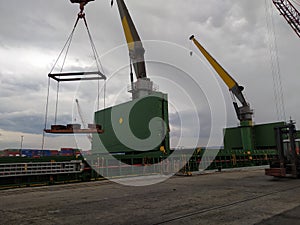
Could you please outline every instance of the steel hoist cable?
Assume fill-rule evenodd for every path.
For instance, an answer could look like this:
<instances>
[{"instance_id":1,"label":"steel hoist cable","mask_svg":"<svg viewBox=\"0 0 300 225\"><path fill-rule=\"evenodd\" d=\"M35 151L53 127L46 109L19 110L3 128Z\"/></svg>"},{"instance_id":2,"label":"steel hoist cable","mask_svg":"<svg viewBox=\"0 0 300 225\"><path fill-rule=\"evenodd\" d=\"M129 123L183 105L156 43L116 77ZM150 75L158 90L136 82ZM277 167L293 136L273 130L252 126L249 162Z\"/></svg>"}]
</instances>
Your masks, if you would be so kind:
<instances>
[{"instance_id":1,"label":"steel hoist cable","mask_svg":"<svg viewBox=\"0 0 300 225\"><path fill-rule=\"evenodd\" d=\"M58 63L59 60L62 56L65 51L65 53L63 57L63 61L62 65L60 69L60 73L63 71L64 67L67 57L72 41L74 34L80 18L79 13L78 16L71 32L71 34L70 34L59 55L50 71L50 75L52 73ZM59 99L60 81L57 81L56 94L55 112L54 119L54 124L57 124L58 104ZM49 92L48 90L47 99L47 105L49 102ZM48 105L46 106L47 110L46 115L48 115ZM49 90L50 83L49 81L48 84L48 88ZM45 124L45 128L46 130L47 123L46 121Z\"/></svg>"},{"instance_id":2,"label":"steel hoist cable","mask_svg":"<svg viewBox=\"0 0 300 225\"><path fill-rule=\"evenodd\" d=\"M63 61L61 66L59 70L59 74L63 72L68 53L71 45L74 34L80 19L83 19L88 35L92 50L94 59L96 63L97 71L97 72L100 76L101 73L103 77L101 77L105 80L104 87L104 107L105 109L106 83L106 78L104 74L104 69L101 62L94 42L85 17L85 13L83 12L84 8L85 7L80 7L81 11L78 14L75 23L71 32L67 40L59 54L58 57L55 62L51 69L49 74L52 74L62 56L63 56ZM50 76L48 82L48 87L45 114L44 130L46 129L48 121L49 102L50 90ZM60 79L55 79L57 80L56 95L55 111L54 120L55 125L57 124L58 104L59 99ZM98 78L97 97L97 106L99 110L100 88L100 82ZM44 145L45 131L43 133L42 148L43 150ZM60 74L56 75L60 78ZM102 71L103 73L100 72Z\"/></svg>"},{"instance_id":3,"label":"steel hoist cable","mask_svg":"<svg viewBox=\"0 0 300 225\"><path fill-rule=\"evenodd\" d=\"M50 71L50 75L53 72L58 62L65 50L66 48L66 52L64 56L63 63L60 69L60 73L61 71L62 73L69 49L73 38L73 36L79 20L79 16L78 16L71 32L57 58L55 62ZM49 106L50 86L50 78L49 76L48 81L47 96L45 110L44 127L44 131L47 127L48 120ZM58 104L59 92L59 86L60 82L58 80L56 90L56 98L55 109L54 122L56 125L57 121ZM42 149L44 149L45 139L45 131L43 132L42 145Z\"/></svg>"},{"instance_id":4,"label":"steel hoist cable","mask_svg":"<svg viewBox=\"0 0 300 225\"><path fill-rule=\"evenodd\" d=\"M88 25L87 21L85 17L85 14L83 14L83 18L89 38L91 45L93 53L93 54L96 64L98 71L102 71L104 75L104 69L99 56L94 42L90 31ZM98 89L97 102L97 106L99 110L100 89L100 82L98 79ZM105 107L105 99L104 101L104 109ZM104 92L107 90L106 89L106 88L104 88ZM106 82L105 80L105 84L106 86ZM104 94L104 98L105 96L105 92Z\"/></svg>"}]
</instances>

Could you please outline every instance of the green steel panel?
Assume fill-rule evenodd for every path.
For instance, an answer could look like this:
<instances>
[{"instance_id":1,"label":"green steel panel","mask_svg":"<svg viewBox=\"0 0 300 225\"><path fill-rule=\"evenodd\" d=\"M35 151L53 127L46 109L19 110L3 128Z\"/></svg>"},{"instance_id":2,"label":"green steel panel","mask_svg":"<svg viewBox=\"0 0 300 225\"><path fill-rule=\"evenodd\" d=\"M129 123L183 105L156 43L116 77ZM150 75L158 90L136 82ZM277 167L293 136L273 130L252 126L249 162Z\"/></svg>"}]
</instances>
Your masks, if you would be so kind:
<instances>
[{"instance_id":1,"label":"green steel panel","mask_svg":"<svg viewBox=\"0 0 300 225\"><path fill-rule=\"evenodd\" d=\"M243 150L248 152L249 151L253 151L254 149L254 140L253 127L251 126L241 126L241 133L243 146Z\"/></svg>"},{"instance_id":2,"label":"green steel panel","mask_svg":"<svg viewBox=\"0 0 300 225\"><path fill-rule=\"evenodd\" d=\"M104 134L93 134L92 149L93 153L142 153L146 151L156 151L161 152L160 149L162 145L168 154L169 152L169 128L167 95L162 93L155 93L155 94L118 105L99 111L95 113L95 123L101 125L104 131ZM154 132L150 133L150 128ZM162 138L164 133L166 138ZM152 141L144 141L147 139Z\"/></svg>"},{"instance_id":3,"label":"green steel panel","mask_svg":"<svg viewBox=\"0 0 300 225\"><path fill-rule=\"evenodd\" d=\"M224 129L224 149L226 150L243 149L241 133L240 127L237 127L233 128L228 128Z\"/></svg>"},{"instance_id":4,"label":"green steel panel","mask_svg":"<svg viewBox=\"0 0 300 225\"><path fill-rule=\"evenodd\" d=\"M274 123L262 124L254 126L254 132L255 148L258 149L275 148L276 146L275 134L274 129L276 127L281 126L285 124L284 122L276 122Z\"/></svg>"}]
</instances>

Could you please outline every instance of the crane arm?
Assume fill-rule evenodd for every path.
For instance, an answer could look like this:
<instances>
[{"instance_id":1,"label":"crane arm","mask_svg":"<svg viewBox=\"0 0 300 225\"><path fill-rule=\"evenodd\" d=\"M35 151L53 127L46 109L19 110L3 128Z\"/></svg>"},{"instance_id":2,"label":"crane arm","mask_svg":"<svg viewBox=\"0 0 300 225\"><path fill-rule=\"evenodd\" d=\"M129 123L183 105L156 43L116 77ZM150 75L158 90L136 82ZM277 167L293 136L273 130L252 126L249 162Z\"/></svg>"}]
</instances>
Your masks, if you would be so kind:
<instances>
[{"instance_id":1,"label":"crane arm","mask_svg":"<svg viewBox=\"0 0 300 225\"><path fill-rule=\"evenodd\" d=\"M289 0L272 0L274 4L280 13L285 19L298 36L299 38L300 36L300 15L299 11L295 8Z\"/></svg>"},{"instance_id":2,"label":"crane arm","mask_svg":"<svg viewBox=\"0 0 300 225\"><path fill-rule=\"evenodd\" d=\"M209 54L199 42L195 39L194 35L190 37L190 38L201 52L211 65L217 73L222 79L228 87L231 92L238 98L242 105L247 105L247 103L242 93L242 91L243 87L239 86L237 82L233 79L223 67Z\"/></svg>"},{"instance_id":3,"label":"crane arm","mask_svg":"<svg viewBox=\"0 0 300 225\"><path fill-rule=\"evenodd\" d=\"M253 113L242 92L244 88L237 83L221 65L213 58L199 42L195 39L194 35L190 36L190 40L192 40L196 46L214 69L228 87L229 89L239 101L242 105L242 107L238 107L237 103L235 101L233 104L239 120L242 121L247 120L251 120L252 122L252 115Z\"/></svg>"},{"instance_id":4,"label":"crane arm","mask_svg":"<svg viewBox=\"0 0 300 225\"><path fill-rule=\"evenodd\" d=\"M134 69L137 79L142 78L146 78L146 70L144 57L145 51L142 44L141 40L133 22L131 17L125 4L123 0L117 0L118 9L120 15L123 28L129 51L130 60L133 65Z\"/></svg>"}]
</instances>

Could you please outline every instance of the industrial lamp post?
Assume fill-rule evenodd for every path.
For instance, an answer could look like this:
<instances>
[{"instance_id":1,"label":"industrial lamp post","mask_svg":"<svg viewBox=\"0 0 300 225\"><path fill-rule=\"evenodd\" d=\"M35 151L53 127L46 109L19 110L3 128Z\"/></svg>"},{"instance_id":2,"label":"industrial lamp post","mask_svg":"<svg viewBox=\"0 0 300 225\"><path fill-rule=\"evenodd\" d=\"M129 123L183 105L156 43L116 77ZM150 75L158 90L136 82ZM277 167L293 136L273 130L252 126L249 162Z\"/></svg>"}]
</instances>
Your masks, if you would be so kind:
<instances>
[{"instance_id":1,"label":"industrial lamp post","mask_svg":"<svg viewBox=\"0 0 300 225\"><path fill-rule=\"evenodd\" d=\"M22 134L21 138L21 142L20 149L22 149L24 137Z\"/></svg>"}]
</instances>

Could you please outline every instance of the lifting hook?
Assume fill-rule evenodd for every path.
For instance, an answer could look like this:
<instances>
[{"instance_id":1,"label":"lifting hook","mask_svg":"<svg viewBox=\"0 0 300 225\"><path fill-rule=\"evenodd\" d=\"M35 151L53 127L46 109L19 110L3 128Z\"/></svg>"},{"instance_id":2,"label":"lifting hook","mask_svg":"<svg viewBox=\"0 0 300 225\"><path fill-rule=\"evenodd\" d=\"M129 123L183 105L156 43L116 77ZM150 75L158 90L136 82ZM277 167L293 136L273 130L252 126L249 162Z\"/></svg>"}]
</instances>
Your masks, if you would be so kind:
<instances>
[{"instance_id":1,"label":"lifting hook","mask_svg":"<svg viewBox=\"0 0 300 225\"><path fill-rule=\"evenodd\" d=\"M80 15L83 15L84 7L84 6L90 2L91 1L95 1L93 0L70 0L72 4L73 3L77 3L80 4Z\"/></svg>"}]
</instances>

